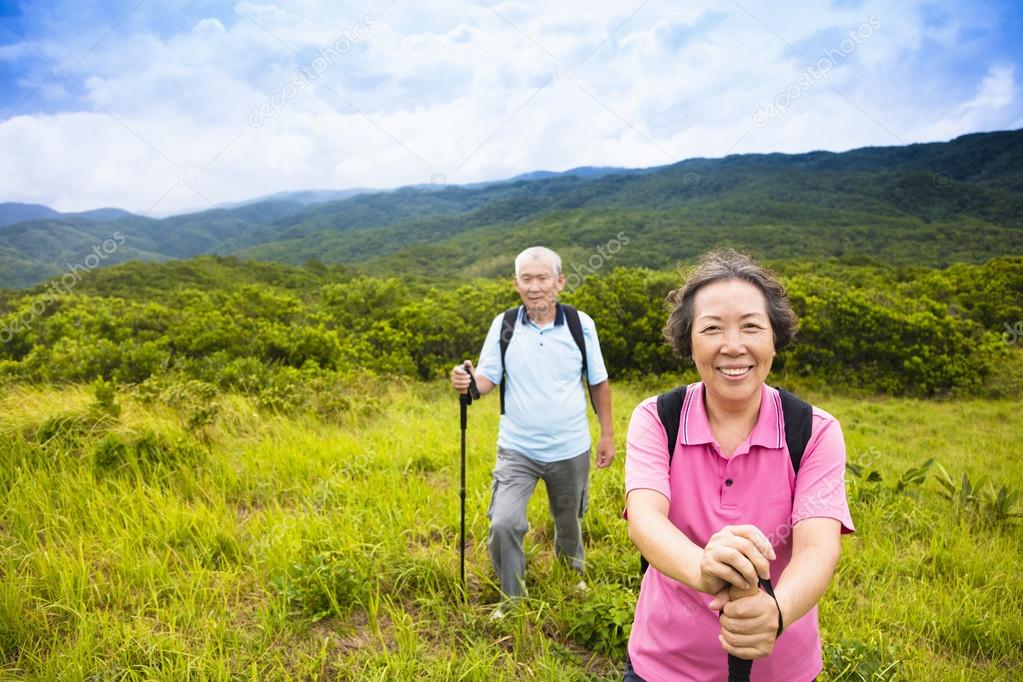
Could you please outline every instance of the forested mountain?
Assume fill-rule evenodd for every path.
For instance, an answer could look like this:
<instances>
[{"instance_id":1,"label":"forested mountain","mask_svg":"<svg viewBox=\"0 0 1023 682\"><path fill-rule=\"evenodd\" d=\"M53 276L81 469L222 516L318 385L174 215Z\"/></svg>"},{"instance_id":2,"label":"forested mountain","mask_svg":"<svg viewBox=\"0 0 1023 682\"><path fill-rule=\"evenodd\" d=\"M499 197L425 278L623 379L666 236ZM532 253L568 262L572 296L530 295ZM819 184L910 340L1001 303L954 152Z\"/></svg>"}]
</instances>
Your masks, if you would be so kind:
<instances>
[{"instance_id":1,"label":"forested mountain","mask_svg":"<svg viewBox=\"0 0 1023 682\"><path fill-rule=\"evenodd\" d=\"M998 255L1023 253L1023 130L967 135L950 142L860 149L839 153L733 155L722 159L695 159L644 170L582 169L554 176L542 171L519 180L469 186L417 186L306 205L288 197L157 220L128 215L110 221L61 214L0 227L0 287L25 286L62 273L117 232L124 241L101 265L132 259L170 259L212 253L297 264L313 259L328 263L348 263L374 275L395 272L426 276L487 276L505 272L512 255L528 244L542 242L562 251L567 264L582 264L613 238L625 244L615 255L615 264L664 268L719 244L741 246L769 259L867 255L889 263L940 266L959 261L980 262Z\"/></svg>"},{"instance_id":2,"label":"forested mountain","mask_svg":"<svg viewBox=\"0 0 1023 682\"><path fill-rule=\"evenodd\" d=\"M92 221L106 221L133 216L130 212L115 208L103 208L77 213L61 213L43 205L6 202L8 203L0 203L0 228L25 221L45 219L71 219L80 218Z\"/></svg>"}]
</instances>

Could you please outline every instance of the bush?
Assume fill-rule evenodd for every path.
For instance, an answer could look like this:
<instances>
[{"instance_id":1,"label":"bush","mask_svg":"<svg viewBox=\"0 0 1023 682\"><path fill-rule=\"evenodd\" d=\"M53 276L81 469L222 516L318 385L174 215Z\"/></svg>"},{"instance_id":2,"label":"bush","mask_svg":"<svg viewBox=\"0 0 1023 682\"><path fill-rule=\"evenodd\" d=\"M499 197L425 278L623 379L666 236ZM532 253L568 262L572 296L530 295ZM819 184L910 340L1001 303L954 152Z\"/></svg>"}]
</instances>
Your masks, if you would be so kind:
<instances>
[{"instance_id":1,"label":"bush","mask_svg":"<svg viewBox=\"0 0 1023 682\"><path fill-rule=\"evenodd\" d=\"M634 616L636 599L632 591L614 583L598 583L590 586L584 601L570 613L568 620L569 628L568 635L588 648L618 659L624 658Z\"/></svg>"},{"instance_id":2,"label":"bush","mask_svg":"<svg viewBox=\"0 0 1023 682\"><path fill-rule=\"evenodd\" d=\"M295 614L306 617L315 622L331 615L343 617L365 596L365 580L350 562L348 553L331 550L316 552L291 566L286 575L274 580L276 587Z\"/></svg>"},{"instance_id":3,"label":"bush","mask_svg":"<svg viewBox=\"0 0 1023 682\"><path fill-rule=\"evenodd\" d=\"M49 303L38 317L31 312L39 302L31 294L13 295L0 322L12 324L10 338L0 346L0 375L31 381L91 381L97 378L138 385L152 377L177 374L255 396L268 410L290 410L311 402L307 391L293 386L330 372L427 379L443 378L456 361L476 357L493 318L519 300L507 279L484 280L423 290L396 279L362 278L292 291L275 284L253 285L243 274L277 266L238 263L237 281L225 279L205 289L104 288L105 296L69 295ZM785 281L802 325L794 347L776 357L774 369L811 380L879 392L925 396L987 391L1011 397L1021 389L1023 355L1001 337L1005 330L1023 322L1023 259L1000 258L983 265L958 265L946 270L813 262L789 264ZM616 268L608 274L589 276L563 297L595 318L607 368L612 378L675 373L685 368L660 335L666 319L665 295L682 283L679 275L637 268Z\"/></svg>"}]
</instances>

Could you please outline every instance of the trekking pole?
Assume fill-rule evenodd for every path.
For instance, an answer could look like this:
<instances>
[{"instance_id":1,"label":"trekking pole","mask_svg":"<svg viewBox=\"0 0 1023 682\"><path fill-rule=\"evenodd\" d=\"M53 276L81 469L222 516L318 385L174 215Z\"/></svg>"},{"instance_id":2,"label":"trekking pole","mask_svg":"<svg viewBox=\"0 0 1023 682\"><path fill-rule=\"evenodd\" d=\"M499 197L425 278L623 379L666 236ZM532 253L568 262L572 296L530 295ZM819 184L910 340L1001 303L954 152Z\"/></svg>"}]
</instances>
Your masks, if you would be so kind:
<instances>
[{"instance_id":1,"label":"trekking pole","mask_svg":"<svg viewBox=\"0 0 1023 682\"><path fill-rule=\"evenodd\" d=\"M749 659L743 659L728 653L728 682L749 682L750 678L753 661ZM731 600L754 595L759 591L759 587L755 586L748 589L743 589L733 585L729 591L729 596ZM770 579L759 578L759 583L769 595L774 596L773 587Z\"/></svg>"},{"instance_id":2,"label":"trekking pole","mask_svg":"<svg viewBox=\"0 0 1023 682\"><path fill-rule=\"evenodd\" d=\"M461 455L461 476L460 497L461 517L460 540L460 578L464 597L466 593L465 568L465 511L466 489L466 436L468 407L474 399L480 399L480 394L475 379L470 369L470 365L467 361L464 366L465 371L469 374L470 382L467 393L460 394Z\"/></svg>"}]
</instances>

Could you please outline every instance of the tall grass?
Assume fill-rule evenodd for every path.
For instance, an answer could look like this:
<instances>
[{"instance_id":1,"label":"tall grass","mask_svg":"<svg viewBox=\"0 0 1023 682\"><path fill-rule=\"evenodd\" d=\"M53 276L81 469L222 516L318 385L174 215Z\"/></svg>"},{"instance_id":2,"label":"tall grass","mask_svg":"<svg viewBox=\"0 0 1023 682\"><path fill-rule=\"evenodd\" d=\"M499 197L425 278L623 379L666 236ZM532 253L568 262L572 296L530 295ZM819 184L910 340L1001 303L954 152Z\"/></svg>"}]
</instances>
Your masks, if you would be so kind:
<instances>
[{"instance_id":1,"label":"tall grass","mask_svg":"<svg viewBox=\"0 0 1023 682\"><path fill-rule=\"evenodd\" d=\"M620 658L638 582L637 559L621 519L625 428L633 405L665 386L615 385L618 459L610 470L593 471L590 510L586 519L590 591L577 594L571 572L554 560L545 494L535 495L529 509L529 599L503 621L489 619L499 597L485 547L491 471L498 417L495 399L471 407L468 439L467 590L463 596L458 580L458 405L442 383L393 387L331 420L309 414L275 415L236 395L204 394L200 419L186 393L119 392L113 405L87 387L7 387L0 399L0 674L4 679L221 680L529 680L620 679ZM1018 565L1023 536L1018 520L987 513L983 498L970 505L944 498L929 468L917 479L904 473L934 457L957 482L963 474L1023 490L1021 402L873 400L803 394L842 420L852 463L859 467L847 486L858 533L845 539L839 572L820 609L828 679L1004 680L1023 676L1023 574Z\"/></svg>"}]
</instances>

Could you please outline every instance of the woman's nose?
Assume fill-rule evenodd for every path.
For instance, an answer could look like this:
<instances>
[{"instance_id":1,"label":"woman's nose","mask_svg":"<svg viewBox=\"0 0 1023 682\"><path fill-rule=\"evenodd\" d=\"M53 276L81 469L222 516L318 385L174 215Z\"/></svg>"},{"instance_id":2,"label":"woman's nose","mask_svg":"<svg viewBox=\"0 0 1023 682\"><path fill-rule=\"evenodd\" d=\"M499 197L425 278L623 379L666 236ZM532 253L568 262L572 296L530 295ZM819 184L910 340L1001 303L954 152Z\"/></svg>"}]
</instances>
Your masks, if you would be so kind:
<instances>
[{"instance_id":1,"label":"woman's nose","mask_svg":"<svg viewBox=\"0 0 1023 682\"><path fill-rule=\"evenodd\" d=\"M726 328L723 335L722 352L739 353L744 350L744 345L741 332L736 328Z\"/></svg>"}]
</instances>

